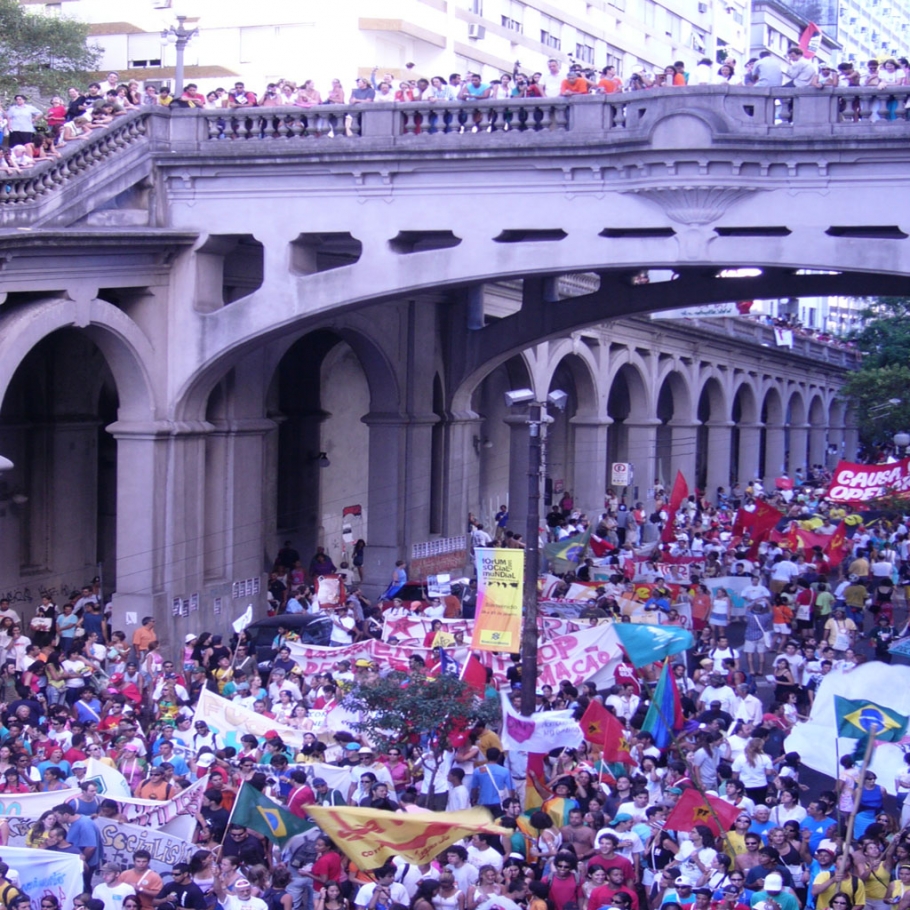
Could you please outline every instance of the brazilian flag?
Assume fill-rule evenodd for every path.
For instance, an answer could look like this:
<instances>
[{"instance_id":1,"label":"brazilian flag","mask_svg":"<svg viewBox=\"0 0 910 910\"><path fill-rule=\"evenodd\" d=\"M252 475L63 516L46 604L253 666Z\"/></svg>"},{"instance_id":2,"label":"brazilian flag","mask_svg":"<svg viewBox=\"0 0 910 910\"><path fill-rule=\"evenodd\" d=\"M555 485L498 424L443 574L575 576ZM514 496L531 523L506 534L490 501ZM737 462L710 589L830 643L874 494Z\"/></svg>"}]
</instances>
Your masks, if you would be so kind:
<instances>
[{"instance_id":1,"label":"brazilian flag","mask_svg":"<svg viewBox=\"0 0 910 910\"><path fill-rule=\"evenodd\" d=\"M906 734L908 723L908 718L869 700L854 700L835 695L835 708L838 732L838 736L859 739L875 733L876 739L887 742L897 742Z\"/></svg>"},{"instance_id":2,"label":"brazilian flag","mask_svg":"<svg viewBox=\"0 0 910 910\"><path fill-rule=\"evenodd\" d=\"M231 824L243 825L261 834L269 840L283 846L285 842L294 836L313 828L313 822L299 818L264 795L248 783L244 782L237 796L230 820Z\"/></svg>"}]
</instances>

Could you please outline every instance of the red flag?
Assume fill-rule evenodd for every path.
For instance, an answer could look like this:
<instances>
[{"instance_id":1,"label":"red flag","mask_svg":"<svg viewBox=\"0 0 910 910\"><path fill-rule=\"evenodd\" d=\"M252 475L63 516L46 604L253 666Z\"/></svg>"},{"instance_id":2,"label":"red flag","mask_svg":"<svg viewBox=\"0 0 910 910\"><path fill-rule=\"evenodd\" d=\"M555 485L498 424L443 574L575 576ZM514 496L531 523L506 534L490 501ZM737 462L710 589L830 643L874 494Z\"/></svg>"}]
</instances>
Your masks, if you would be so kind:
<instances>
[{"instance_id":1,"label":"red flag","mask_svg":"<svg viewBox=\"0 0 910 910\"><path fill-rule=\"evenodd\" d=\"M668 519L662 533L662 542L668 542L673 539L675 520L675 515L683 501L689 496L687 483L681 471L678 471L672 489L668 506Z\"/></svg>"},{"instance_id":2,"label":"red flag","mask_svg":"<svg viewBox=\"0 0 910 910\"><path fill-rule=\"evenodd\" d=\"M485 692L487 679L486 669L472 653L464 663L461 673L461 679L482 696Z\"/></svg>"},{"instance_id":3,"label":"red flag","mask_svg":"<svg viewBox=\"0 0 910 910\"><path fill-rule=\"evenodd\" d=\"M599 702L591 701L580 722L584 738L589 742L603 746L602 758L603 762L620 762L626 764L636 764L630 753L630 748L621 722Z\"/></svg>"},{"instance_id":4,"label":"red flag","mask_svg":"<svg viewBox=\"0 0 910 910\"><path fill-rule=\"evenodd\" d=\"M754 560L758 554L758 545L761 541L765 540L778 523L782 517L782 513L772 506L764 502L758 502L756 510L752 515L752 521L747 523L744 516L744 524L751 529L752 544L749 551L749 558Z\"/></svg>"},{"instance_id":5,"label":"red flag","mask_svg":"<svg viewBox=\"0 0 910 910\"><path fill-rule=\"evenodd\" d=\"M846 556L849 551L849 544L846 531L846 522L842 520L831 537L829 543L824 548L823 552L832 564L840 563Z\"/></svg>"},{"instance_id":6,"label":"red flag","mask_svg":"<svg viewBox=\"0 0 910 910\"><path fill-rule=\"evenodd\" d=\"M596 558L602 558L615 549L614 545L603 539L591 534L589 541L589 547Z\"/></svg>"},{"instance_id":7,"label":"red flag","mask_svg":"<svg viewBox=\"0 0 910 910\"><path fill-rule=\"evenodd\" d=\"M607 726L610 719L618 723L615 717L600 702L593 700L589 704L580 721L584 739L592 744L600 744L605 741Z\"/></svg>"},{"instance_id":8,"label":"red flag","mask_svg":"<svg viewBox=\"0 0 910 910\"><path fill-rule=\"evenodd\" d=\"M812 59L820 45L821 37L821 29L813 22L809 22L800 37L798 44L803 51L805 59Z\"/></svg>"},{"instance_id":9,"label":"red flag","mask_svg":"<svg viewBox=\"0 0 910 910\"><path fill-rule=\"evenodd\" d=\"M667 818L664 826L665 830L684 832L692 831L696 825L705 825L717 836L728 831L741 812L737 807L716 797L704 796L693 788L687 788L681 796ZM718 826L718 818L723 828Z\"/></svg>"}]
</instances>

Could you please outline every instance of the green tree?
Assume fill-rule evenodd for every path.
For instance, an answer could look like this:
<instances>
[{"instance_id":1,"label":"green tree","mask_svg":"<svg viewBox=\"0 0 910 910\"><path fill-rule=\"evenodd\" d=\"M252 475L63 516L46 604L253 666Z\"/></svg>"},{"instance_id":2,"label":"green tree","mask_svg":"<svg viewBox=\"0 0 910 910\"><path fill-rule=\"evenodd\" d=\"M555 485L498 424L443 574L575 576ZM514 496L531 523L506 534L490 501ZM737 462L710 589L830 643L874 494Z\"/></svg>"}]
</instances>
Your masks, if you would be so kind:
<instances>
[{"instance_id":1,"label":"green tree","mask_svg":"<svg viewBox=\"0 0 910 910\"><path fill-rule=\"evenodd\" d=\"M15 0L0 0L0 91L9 96L21 90L36 89L42 94L61 92L72 83L83 85L86 75L97 67L102 51L100 47L88 44L88 25L70 18L28 12Z\"/></svg>"},{"instance_id":2,"label":"green tree","mask_svg":"<svg viewBox=\"0 0 910 910\"><path fill-rule=\"evenodd\" d=\"M364 735L382 752L393 746L412 743L429 736L437 753L448 746L449 737L468 730L475 722L491 723L499 714L499 706L493 701L483 701L476 697L475 691L458 677L444 674L433 678L393 670L386 677L355 686L345 699L344 707L352 711L360 711L363 719L352 726Z\"/></svg>"},{"instance_id":3,"label":"green tree","mask_svg":"<svg viewBox=\"0 0 910 910\"><path fill-rule=\"evenodd\" d=\"M895 433L910 430L910 370L907 353L910 349L910 298L884 297L870 299L869 305L861 312L866 322L863 328L849 336L864 354L861 368L849 377L841 393L854 410L863 445L874 448L889 445Z\"/></svg>"}]
</instances>

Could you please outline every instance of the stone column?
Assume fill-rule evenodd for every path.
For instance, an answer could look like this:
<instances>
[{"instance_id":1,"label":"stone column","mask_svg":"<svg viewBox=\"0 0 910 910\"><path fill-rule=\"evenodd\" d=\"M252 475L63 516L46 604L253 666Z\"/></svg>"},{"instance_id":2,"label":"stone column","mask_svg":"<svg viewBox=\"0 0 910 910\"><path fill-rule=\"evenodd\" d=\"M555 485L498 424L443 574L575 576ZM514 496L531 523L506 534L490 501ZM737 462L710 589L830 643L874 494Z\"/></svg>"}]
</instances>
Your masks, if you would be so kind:
<instances>
[{"instance_id":1,"label":"stone column","mask_svg":"<svg viewBox=\"0 0 910 910\"><path fill-rule=\"evenodd\" d=\"M824 465L825 461L829 431L825 426L810 426L809 431L809 462L810 466L818 464Z\"/></svg>"},{"instance_id":2,"label":"stone column","mask_svg":"<svg viewBox=\"0 0 910 910\"><path fill-rule=\"evenodd\" d=\"M682 419L674 419L669 422L672 429L671 458L671 478L675 478L677 470L681 471L689 486L690 490L694 492L696 476L696 456L698 423ZM672 479L668 480L672 486Z\"/></svg>"},{"instance_id":3,"label":"stone column","mask_svg":"<svg viewBox=\"0 0 910 910\"><path fill-rule=\"evenodd\" d=\"M762 424L741 424L739 428L739 444L737 476L735 479L745 486L750 480L758 479Z\"/></svg>"},{"instance_id":4,"label":"stone column","mask_svg":"<svg viewBox=\"0 0 910 910\"><path fill-rule=\"evenodd\" d=\"M627 429L627 457L634 470L634 484L624 490L627 504L637 498L643 500L655 477L657 429L660 423L656 418L640 420L636 422L625 421L624 425Z\"/></svg>"},{"instance_id":5,"label":"stone column","mask_svg":"<svg viewBox=\"0 0 910 910\"><path fill-rule=\"evenodd\" d=\"M829 468L833 468L842 455L846 429L842 426L834 426L829 428L828 433L828 447L834 451L826 449L824 461L822 463Z\"/></svg>"},{"instance_id":6,"label":"stone column","mask_svg":"<svg viewBox=\"0 0 910 910\"><path fill-rule=\"evenodd\" d=\"M118 421L107 428L117 440L117 589L113 598L113 627L125 630L128 642L144 616L154 616L166 630L168 617L165 611L165 567L168 561L166 546L169 519L168 464L169 423Z\"/></svg>"},{"instance_id":7,"label":"stone column","mask_svg":"<svg viewBox=\"0 0 910 910\"><path fill-rule=\"evenodd\" d=\"M574 451L572 455L574 462L574 497L575 507L581 510L592 520L603 511L603 505L607 467L607 427L613 422L610 417L576 416L570 420L574 427Z\"/></svg>"},{"instance_id":8,"label":"stone column","mask_svg":"<svg viewBox=\"0 0 910 910\"><path fill-rule=\"evenodd\" d=\"M446 424L446 491L443 508L443 536L453 536L465 533L468 514L479 495L480 460L474 451L474 437L478 435L484 419L472 411L454 415Z\"/></svg>"},{"instance_id":9,"label":"stone column","mask_svg":"<svg viewBox=\"0 0 910 910\"><path fill-rule=\"evenodd\" d=\"M713 500L718 487L723 487L729 494L731 467L731 429L734 423L724 421L708 422L707 466L706 485L708 497Z\"/></svg>"},{"instance_id":10,"label":"stone column","mask_svg":"<svg viewBox=\"0 0 910 910\"><path fill-rule=\"evenodd\" d=\"M785 449L785 431L783 426L767 424L766 427L765 470L764 484L767 488L784 471Z\"/></svg>"},{"instance_id":11,"label":"stone column","mask_svg":"<svg viewBox=\"0 0 910 910\"><path fill-rule=\"evenodd\" d=\"M859 432L857 427L848 422L844 429L844 444L843 459L855 462L859 445Z\"/></svg>"},{"instance_id":12,"label":"stone column","mask_svg":"<svg viewBox=\"0 0 910 910\"><path fill-rule=\"evenodd\" d=\"M510 430L509 469L509 527L524 536L527 523L528 510L529 430L527 413L506 415L505 421ZM543 502L541 490L541 503Z\"/></svg>"},{"instance_id":13,"label":"stone column","mask_svg":"<svg viewBox=\"0 0 910 910\"><path fill-rule=\"evenodd\" d=\"M404 523L403 516L405 431L400 414L369 413L361 419L370 429L369 488L367 518L367 547L365 555L365 576L371 592L384 589L391 579L395 563L399 559L409 560L410 552L405 552Z\"/></svg>"},{"instance_id":14,"label":"stone column","mask_svg":"<svg viewBox=\"0 0 910 910\"><path fill-rule=\"evenodd\" d=\"M206 468L204 580L208 583L258 576L264 569L263 553L274 556L272 534L274 517L266 506L266 485L250 484L249 477L266 477L268 465L268 439L277 433L277 424L274 420L249 418L216 421L206 445ZM259 536L252 532L257 526L263 529Z\"/></svg>"},{"instance_id":15,"label":"stone column","mask_svg":"<svg viewBox=\"0 0 910 910\"><path fill-rule=\"evenodd\" d=\"M805 469L809 430L809 424L790 425L789 432L788 471L791 477L795 475L796 469Z\"/></svg>"}]
</instances>

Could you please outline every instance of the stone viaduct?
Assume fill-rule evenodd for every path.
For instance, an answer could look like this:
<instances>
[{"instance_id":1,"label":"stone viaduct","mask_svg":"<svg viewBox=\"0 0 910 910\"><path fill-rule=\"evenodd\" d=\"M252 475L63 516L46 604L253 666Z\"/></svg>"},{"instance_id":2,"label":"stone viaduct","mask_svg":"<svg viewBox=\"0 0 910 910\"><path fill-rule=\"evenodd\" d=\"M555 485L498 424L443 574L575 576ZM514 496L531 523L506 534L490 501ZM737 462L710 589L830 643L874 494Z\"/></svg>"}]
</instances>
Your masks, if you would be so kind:
<instances>
[{"instance_id":1,"label":"stone viaduct","mask_svg":"<svg viewBox=\"0 0 910 910\"><path fill-rule=\"evenodd\" d=\"M527 426L520 414L507 414L500 391L521 387L566 390L570 406L549 427L549 476L588 511L601 505L610 460L632 460L643 497L654 476L670 480L677 467L708 489L832 458L856 442L837 390L856 359L842 348L798 340L793 353L776 348L770 330L744 320L650 323L644 313L683 305L787 296L910 294L910 152L903 100L896 121L870 122L882 99L872 89L838 93L714 87L546 102L251 110L239 116L219 111L138 111L21 177L6 177L0 202L0 451L16 465L0 479L0 587L22 600L84 583L102 562L121 626L144 614L185 614L168 624L168 635L217 626L237 609L237 583L260 575L285 538L308 557L319 542L340 558L343 528L368 542L366 579L380 586L412 543L463 532L468 510L487 516L508 496L516 524L522 521Z\"/></svg>"}]
</instances>

